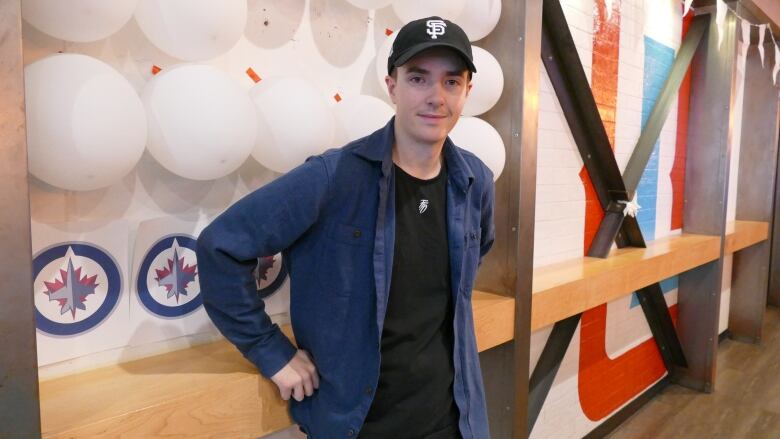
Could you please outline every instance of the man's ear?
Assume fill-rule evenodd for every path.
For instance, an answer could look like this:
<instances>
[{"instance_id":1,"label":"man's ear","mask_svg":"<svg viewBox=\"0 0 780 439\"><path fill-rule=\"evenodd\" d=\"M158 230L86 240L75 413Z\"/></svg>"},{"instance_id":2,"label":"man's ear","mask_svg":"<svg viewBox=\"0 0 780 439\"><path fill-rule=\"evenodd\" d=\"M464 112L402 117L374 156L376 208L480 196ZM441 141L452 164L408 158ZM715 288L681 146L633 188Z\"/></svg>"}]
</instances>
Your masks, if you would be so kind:
<instances>
[{"instance_id":1,"label":"man's ear","mask_svg":"<svg viewBox=\"0 0 780 439\"><path fill-rule=\"evenodd\" d=\"M396 85L397 84L396 79L389 75L385 75L385 81L389 95L393 104L396 104L396 98L394 93Z\"/></svg>"},{"instance_id":2,"label":"man's ear","mask_svg":"<svg viewBox=\"0 0 780 439\"><path fill-rule=\"evenodd\" d=\"M473 84L471 81L469 81L467 86L466 97L468 97L472 88Z\"/></svg>"}]
</instances>

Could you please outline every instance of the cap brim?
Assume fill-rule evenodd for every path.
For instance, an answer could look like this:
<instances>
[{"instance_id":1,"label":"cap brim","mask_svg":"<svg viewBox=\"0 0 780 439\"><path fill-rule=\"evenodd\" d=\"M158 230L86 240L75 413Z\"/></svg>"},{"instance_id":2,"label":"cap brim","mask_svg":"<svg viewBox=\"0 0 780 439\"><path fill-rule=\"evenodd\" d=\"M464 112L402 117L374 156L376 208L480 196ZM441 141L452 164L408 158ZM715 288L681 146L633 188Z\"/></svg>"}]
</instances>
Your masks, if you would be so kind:
<instances>
[{"instance_id":1,"label":"cap brim","mask_svg":"<svg viewBox=\"0 0 780 439\"><path fill-rule=\"evenodd\" d=\"M460 48L450 43L433 41L425 43L419 44L409 49L400 55L395 61L393 67L398 67L406 63L413 57L426 50L437 47L444 47L452 49L461 56L467 67L472 73L476 73L476 69L473 63L469 58L468 54L466 53Z\"/></svg>"}]
</instances>

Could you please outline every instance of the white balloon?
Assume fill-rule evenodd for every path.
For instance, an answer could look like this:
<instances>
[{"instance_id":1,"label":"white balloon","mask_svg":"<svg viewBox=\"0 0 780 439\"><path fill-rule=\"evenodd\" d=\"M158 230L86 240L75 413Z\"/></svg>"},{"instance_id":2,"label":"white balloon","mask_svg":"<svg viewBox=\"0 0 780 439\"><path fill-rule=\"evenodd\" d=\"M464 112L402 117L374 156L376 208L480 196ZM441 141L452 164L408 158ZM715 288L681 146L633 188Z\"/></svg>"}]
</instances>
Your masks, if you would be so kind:
<instances>
[{"instance_id":1,"label":"white balloon","mask_svg":"<svg viewBox=\"0 0 780 439\"><path fill-rule=\"evenodd\" d=\"M498 179L504 168L506 155L503 141L499 133L488 123L481 119L474 117L461 117L449 135L452 141L458 146L466 150L471 152L481 159L486 166L493 172L494 177L494 181Z\"/></svg>"},{"instance_id":2,"label":"white balloon","mask_svg":"<svg viewBox=\"0 0 780 439\"><path fill-rule=\"evenodd\" d=\"M199 61L213 58L226 52L234 46L243 34L247 18L247 0L141 0L135 12L135 17L141 29L150 41L162 51L174 57L189 61Z\"/></svg>"},{"instance_id":3,"label":"white balloon","mask_svg":"<svg viewBox=\"0 0 780 439\"><path fill-rule=\"evenodd\" d=\"M139 0L71 0L67 1L59 0L23 0L22 5L22 14L24 19L33 26L43 32L59 39L76 42L92 42L108 37L119 30L130 20Z\"/></svg>"},{"instance_id":4,"label":"white balloon","mask_svg":"<svg viewBox=\"0 0 780 439\"><path fill-rule=\"evenodd\" d=\"M504 76L500 65L496 59L488 51L472 45L473 58L477 71L473 76L472 81L472 88L463 110L463 115L474 116L484 113L492 108L499 100L503 91L504 83Z\"/></svg>"},{"instance_id":5,"label":"white balloon","mask_svg":"<svg viewBox=\"0 0 780 439\"><path fill-rule=\"evenodd\" d=\"M394 0L346 0L351 4L356 7L363 9L369 10L378 9L382 8L390 4Z\"/></svg>"},{"instance_id":6,"label":"white balloon","mask_svg":"<svg viewBox=\"0 0 780 439\"><path fill-rule=\"evenodd\" d=\"M343 143L349 142L363 137L372 133L385 125L392 118L395 113L393 108L383 101L373 96L361 95L347 97L336 103L334 109L334 113L339 124L339 131L341 139Z\"/></svg>"},{"instance_id":7,"label":"white balloon","mask_svg":"<svg viewBox=\"0 0 780 439\"><path fill-rule=\"evenodd\" d=\"M81 54L57 54L32 63L25 68L25 82L29 170L36 177L52 185L69 190L92 190L108 186L120 180L133 169L143 153L147 130L144 109L136 92L123 76L103 62Z\"/></svg>"},{"instance_id":8,"label":"white balloon","mask_svg":"<svg viewBox=\"0 0 780 439\"><path fill-rule=\"evenodd\" d=\"M379 86L387 95L388 93L385 78L388 74L387 69L387 63L393 43L397 35L398 34L394 32L383 41L382 42L377 50L375 61L376 70Z\"/></svg>"},{"instance_id":9,"label":"white balloon","mask_svg":"<svg viewBox=\"0 0 780 439\"><path fill-rule=\"evenodd\" d=\"M258 135L252 156L265 167L277 172L284 173L304 162L307 157L321 153L333 144L335 129L334 116L327 102L318 89L310 83L302 79L285 77L274 77L260 81L250 91L250 96L255 105L258 115Z\"/></svg>"},{"instance_id":10,"label":"white balloon","mask_svg":"<svg viewBox=\"0 0 780 439\"><path fill-rule=\"evenodd\" d=\"M459 16L463 10L467 0L395 0L393 4L393 8L397 16L405 23L409 22L416 19L432 16L439 16L449 20L453 20Z\"/></svg>"},{"instance_id":11,"label":"white balloon","mask_svg":"<svg viewBox=\"0 0 780 439\"><path fill-rule=\"evenodd\" d=\"M213 180L227 175L236 170L248 157L255 142L257 130L256 111L247 95L223 72L209 65L186 64L163 70L147 83L142 93L142 100L146 108L149 122L149 133L148 148L153 157L164 167L177 175L194 180Z\"/></svg>"},{"instance_id":12,"label":"white balloon","mask_svg":"<svg viewBox=\"0 0 780 439\"><path fill-rule=\"evenodd\" d=\"M497 24L501 14L501 0L467 0L464 8L458 18L454 20L466 33L471 41L476 41L481 39L490 34Z\"/></svg>"}]
</instances>

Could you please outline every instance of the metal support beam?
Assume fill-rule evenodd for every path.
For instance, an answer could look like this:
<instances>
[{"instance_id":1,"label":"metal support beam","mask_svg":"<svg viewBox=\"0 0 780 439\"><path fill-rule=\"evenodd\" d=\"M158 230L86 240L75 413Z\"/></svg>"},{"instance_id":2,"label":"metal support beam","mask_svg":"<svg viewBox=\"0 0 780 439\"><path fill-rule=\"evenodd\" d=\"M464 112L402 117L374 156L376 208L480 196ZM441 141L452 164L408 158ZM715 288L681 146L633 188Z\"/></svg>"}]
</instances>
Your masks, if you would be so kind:
<instances>
[{"instance_id":1,"label":"metal support beam","mask_svg":"<svg viewBox=\"0 0 780 439\"><path fill-rule=\"evenodd\" d=\"M735 19L730 13L720 31L715 22L715 14L712 12L705 40L694 57L691 86L690 113L696 115L696 123L691 123L688 130L685 184L686 191L683 218L683 232L725 237L728 180L729 174L729 142L732 126L731 118L734 60L736 54ZM675 380L680 384L709 393L714 387L723 260L722 256L725 239L721 239L721 258L681 274L678 291L678 332L689 367L679 369ZM705 13L700 7L696 13Z\"/></svg>"},{"instance_id":2,"label":"metal support beam","mask_svg":"<svg viewBox=\"0 0 780 439\"><path fill-rule=\"evenodd\" d=\"M697 16L693 20L676 56L670 72L659 95L637 142L623 174L623 178L629 195L634 194L665 123L672 105L677 102L677 94L695 53L707 29L708 21L708 16Z\"/></svg>"},{"instance_id":3,"label":"metal support beam","mask_svg":"<svg viewBox=\"0 0 780 439\"><path fill-rule=\"evenodd\" d=\"M506 79L504 92L498 103L482 117L494 126L501 135L507 150L505 170L496 183L495 211L496 241L493 248L483 261L476 282L477 289L515 297L514 340L510 343L480 355L486 390L491 437L512 438L527 438L527 417L531 311L537 158L538 100L541 65L540 60L542 0L502 1L502 14L494 31L476 44L492 53L501 65Z\"/></svg>"},{"instance_id":4,"label":"metal support beam","mask_svg":"<svg viewBox=\"0 0 780 439\"><path fill-rule=\"evenodd\" d=\"M626 190L594 97L577 51L559 0L543 0L542 59L571 132L592 182L602 208L607 211L610 203L628 199Z\"/></svg>"},{"instance_id":5,"label":"metal support beam","mask_svg":"<svg viewBox=\"0 0 780 439\"><path fill-rule=\"evenodd\" d=\"M652 334L657 343L658 347L666 368L673 375L678 367L687 367L687 362L675 328L667 307L660 284L656 283L637 291L637 295Z\"/></svg>"},{"instance_id":6,"label":"metal support beam","mask_svg":"<svg viewBox=\"0 0 780 439\"><path fill-rule=\"evenodd\" d=\"M530 381L529 406L529 434L535 423L552 386L553 382L578 325L581 319L582 314L578 314L561 321L556 322L533 372Z\"/></svg>"},{"instance_id":7,"label":"metal support beam","mask_svg":"<svg viewBox=\"0 0 780 439\"><path fill-rule=\"evenodd\" d=\"M774 190L774 196L773 217L770 226L771 233L770 252L769 285L767 301L768 305L776 306L780 306L780 178L776 178ZM780 176L780 157L778 157L775 170L776 176ZM780 143L776 146L780 149Z\"/></svg>"},{"instance_id":8,"label":"metal support beam","mask_svg":"<svg viewBox=\"0 0 780 439\"><path fill-rule=\"evenodd\" d=\"M25 127L21 18L20 0L0 1L0 187L0 289L0 354L0 438L32 438L40 436L40 423L38 389L36 339L33 309L31 246L27 156Z\"/></svg>"},{"instance_id":9,"label":"metal support beam","mask_svg":"<svg viewBox=\"0 0 780 439\"><path fill-rule=\"evenodd\" d=\"M778 140L778 99L777 92L761 61L757 48L750 47L745 60L743 104L743 113L740 146L739 171L736 204L736 216L737 220L771 221L773 217L773 206ZM771 234L770 239L735 253L733 257L731 293L729 312L729 334L731 338L749 342L759 342L767 299ZM774 46L769 41L765 46L766 62L769 66L774 64ZM739 10L741 15L749 17L749 11Z\"/></svg>"}]
</instances>

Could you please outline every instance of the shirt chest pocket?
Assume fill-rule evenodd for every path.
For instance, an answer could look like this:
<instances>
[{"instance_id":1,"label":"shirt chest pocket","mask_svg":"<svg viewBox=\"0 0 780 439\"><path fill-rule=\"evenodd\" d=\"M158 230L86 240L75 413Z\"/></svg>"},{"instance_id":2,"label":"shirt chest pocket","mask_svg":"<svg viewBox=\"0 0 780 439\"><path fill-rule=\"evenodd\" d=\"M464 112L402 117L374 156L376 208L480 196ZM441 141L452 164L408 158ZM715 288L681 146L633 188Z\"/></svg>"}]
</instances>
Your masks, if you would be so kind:
<instances>
[{"instance_id":1,"label":"shirt chest pocket","mask_svg":"<svg viewBox=\"0 0 780 439\"><path fill-rule=\"evenodd\" d=\"M329 230L324 240L318 260L317 276L324 294L350 295L357 291L365 290L373 279L373 231L365 227L347 224L334 224Z\"/></svg>"},{"instance_id":2,"label":"shirt chest pocket","mask_svg":"<svg viewBox=\"0 0 780 439\"><path fill-rule=\"evenodd\" d=\"M328 235L330 240L337 244L342 244L350 246L355 246L359 247L372 245L374 237L369 234L365 228L357 226L344 224L336 224L331 230Z\"/></svg>"}]
</instances>

